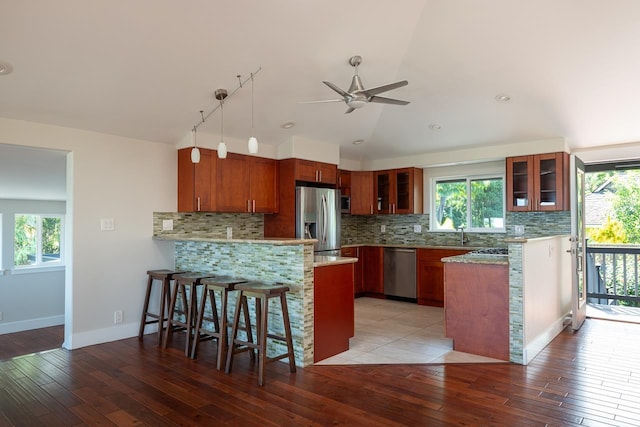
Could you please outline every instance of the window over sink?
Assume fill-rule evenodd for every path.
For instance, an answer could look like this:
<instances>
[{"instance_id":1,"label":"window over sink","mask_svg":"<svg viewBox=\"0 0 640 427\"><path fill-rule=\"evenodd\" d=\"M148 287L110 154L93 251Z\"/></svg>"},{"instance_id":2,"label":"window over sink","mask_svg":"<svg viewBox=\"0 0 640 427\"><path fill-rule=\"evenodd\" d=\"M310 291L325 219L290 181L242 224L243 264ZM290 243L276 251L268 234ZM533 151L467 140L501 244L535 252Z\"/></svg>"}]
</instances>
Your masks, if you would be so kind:
<instances>
[{"instance_id":1,"label":"window over sink","mask_svg":"<svg viewBox=\"0 0 640 427\"><path fill-rule=\"evenodd\" d=\"M432 182L431 201L431 231L457 231L460 227L464 227L465 231L480 232L505 232L505 195L504 176L497 175L482 176L434 178Z\"/></svg>"}]
</instances>

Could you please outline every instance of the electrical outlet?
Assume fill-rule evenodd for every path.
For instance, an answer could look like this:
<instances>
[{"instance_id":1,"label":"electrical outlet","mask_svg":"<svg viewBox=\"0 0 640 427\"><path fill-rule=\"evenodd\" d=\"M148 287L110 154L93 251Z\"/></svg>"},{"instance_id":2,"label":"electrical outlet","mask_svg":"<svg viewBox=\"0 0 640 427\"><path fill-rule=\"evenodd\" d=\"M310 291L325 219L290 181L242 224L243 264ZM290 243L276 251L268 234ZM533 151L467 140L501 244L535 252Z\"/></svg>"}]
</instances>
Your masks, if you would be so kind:
<instances>
[{"instance_id":1,"label":"electrical outlet","mask_svg":"<svg viewBox=\"0 0 640 427\"><path fill-rule=\"evenodd\" d=\"M116 310L114 313L114 324L121 324L123 321L123 310Z\"/></svg>"},{"instance_id":2,"label":"electrical outlet","mask_svg":"<svg viewBox=\"0 0 640 427\"><path fill-rule=\"evenodd\" d=\"M414 232L417 233L421 233L422 229L421 225L417 224L419 225L414 225Z\"/></svg>"},{"instance_id":3,"label":"electrical outlet","mask_svg":"<svg viewBox=\"0 0 640 427\"><path fill-rule=\"evenodd\" d=\"M232 239L233 234L233 230L232 227L227 227L226 229L226 233L227 239Z\"/></svg>"},{"instance_id":4,"label":"electrical outlet","mask_svg":"<svg viewBox=\"0 0 640 427\"><path fill-rule=\"evenodd\" d=\"M524 235L524 225L515 225L514 228L515 235L520 236Z\"/></svg>"},{"instance_id":5,"label":"electrical outlet","mask_svg":"<svg viewBox=\"0 0 640 427\"><path fill-rule=\"evenodd\" d=\"M112 218L102 218L100 223L101 227L101 231L113 231L115 230L114 219Z\"/></svg>"},{"instance_id":6,"label":"electrical outlet","mask_svg":"<svg viewBox=\"0 0 640 427\"><path fill-rule=\"evenodd\" d=\"M385 233L386 231L386 225L381 225L380 228L381 233Z\"/></svg>"},{"instance_id":7,"label":"electrical outlet","mask_svg":"<svg viewBox=\"0 0 640 427\"><path fill-rule=\"evenodd\" d=\"M173 220L171 219L167 220L163 220L162 223L162 230L165 231L169 231L173 230Z\"/></svg>"}]
</instances>

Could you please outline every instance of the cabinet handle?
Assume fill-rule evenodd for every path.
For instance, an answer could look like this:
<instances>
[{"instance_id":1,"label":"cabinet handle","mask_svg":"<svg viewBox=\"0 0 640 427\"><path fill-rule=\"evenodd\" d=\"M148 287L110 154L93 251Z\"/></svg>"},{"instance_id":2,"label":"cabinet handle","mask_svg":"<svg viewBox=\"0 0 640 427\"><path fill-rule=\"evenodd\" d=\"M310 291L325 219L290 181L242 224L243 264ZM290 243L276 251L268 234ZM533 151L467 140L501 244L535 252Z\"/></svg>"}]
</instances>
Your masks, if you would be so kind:
<instances>
[{"instance_id":1,"label":"cabinet handle","mask_svg":"<svg viewBox=\"0 0 640 427\"><path fill-rule=\"evenodd\" d=\"M252 212L255 213L256 211L256 203L255 198L252 202Z\"/></svg>"},{"instance_id":2,"label":"cabinet handle","mask_svg":"<svg viewBox=\"0 0 640 427\"><path fill-rule=\"evenodd\" d=\"M201 209L201 204L200 197L197 197L197 211L200 211Z\"/></svg>"},{"instance_id":3,"label":"cabinet handle","mask_svg":"<svg viewBox=\"0 0 640 427\"><path fill-rule=\"evenodd\" d=\"M341 176L339 176L338 179L338 186L341 187L342 187L342 183Z\"/></svg>"},{"instance_id":4,"label":"cabinet handle","mask_svg":"<svg viewBox=\"0 0 640 427\"><path fill-rule=\"evenodd\" d=\"M319 180L321 183L322 179L322 171L320 170L318 171L319 175Z\"/></svg>"},{"instance_id":5,"label":"cabinet handle","mask_svg":"<svg viewBox=\"0 0 640 427\"><path fill-rule=\"evenodd\" d=\"M370 205L370 214L373 214L373 205Z\"/></svg>"},{"instance_id":6,"label":"cabinet handle","mask_svg":"<svg viewBox=\"0 0 640 427\"><path fill-rule=\"evenodd\" d=\"M249 200L247 200L247 212L251 212L251 208L250 205L251 201Z\"/></svg>"}]
</instances>

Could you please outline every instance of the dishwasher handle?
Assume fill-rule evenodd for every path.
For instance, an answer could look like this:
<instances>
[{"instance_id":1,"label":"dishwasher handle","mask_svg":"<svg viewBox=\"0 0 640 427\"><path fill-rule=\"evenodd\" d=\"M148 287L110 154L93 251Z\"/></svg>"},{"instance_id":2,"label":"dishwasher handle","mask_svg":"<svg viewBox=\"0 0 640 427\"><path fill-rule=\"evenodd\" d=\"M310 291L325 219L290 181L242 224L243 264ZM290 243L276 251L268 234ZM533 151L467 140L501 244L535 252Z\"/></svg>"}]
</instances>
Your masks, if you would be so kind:
<instances>
[{"instance_id":1,"label":"dishwasher handle","mask_svg":"<svg viewBox=\"0 0 640 427\"><path fill-rule=\"evenodd\" d=\"M385 248L385 250L389 251L407 253L415 253L415 249L396 248Z\"/></svg>"}]
</instances>

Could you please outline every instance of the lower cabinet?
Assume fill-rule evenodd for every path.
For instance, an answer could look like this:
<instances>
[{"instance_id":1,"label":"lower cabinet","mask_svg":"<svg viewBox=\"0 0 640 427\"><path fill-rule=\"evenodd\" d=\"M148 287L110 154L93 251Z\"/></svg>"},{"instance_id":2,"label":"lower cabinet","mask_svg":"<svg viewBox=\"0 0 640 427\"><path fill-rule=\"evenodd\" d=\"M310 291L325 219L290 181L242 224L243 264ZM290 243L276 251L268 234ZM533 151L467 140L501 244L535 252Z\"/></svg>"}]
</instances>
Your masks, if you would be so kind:
<instances>
[{"instance_id":1,"label":"lower cabinet","mask_svg":"<svg viewBox=\"0 0 640 427\"><path fill-rule=\"evenodd\" d=\"M314 363L348 350L349 346L349 338L353 337L355 332L354 315L353 280L354 274L354 263L331 265L314 268Z\"/></svg>"},{"instance_id":2,"label":"lower cabinet","mask_svg":"<svg viewBox=\"0 0 640 427\"><path fill-rule=\"evenodd\" d=\"M346 248L342 248L341 255L345 257L358 258L358 261L354 265L354 296L359 296L364 292L363 285L364 260L363 253L363 247L350 247Z\"/></svg>"},{"instance_id":3,"label":"lower cabinet","mask_svg":"<svg viewBox=\"0 0 640 427\"><path fill-rule=\"evenodd\" d=\"M363 293L369 295L384 295L383 280L383 247L366 246L361 248L363 256Z\"/></svg>"},{"instance_id":4,"label":"lower cabinet","mask_svg":"<svg viewBox=\"0 0 640 427\"><path fill-rule=\"evenodd\" d=\"M444 265L441 261L442 258L464 254L469 250L447 249L417 249L417 273L416 277L417 283L417 300L418 304L431 306L444 307Z\"/></svg>"}]
</instances>

